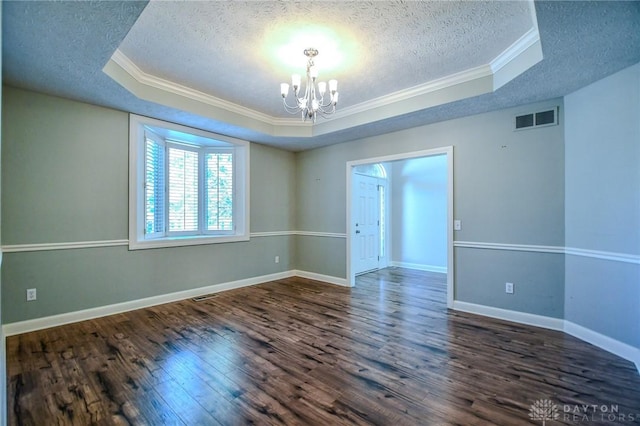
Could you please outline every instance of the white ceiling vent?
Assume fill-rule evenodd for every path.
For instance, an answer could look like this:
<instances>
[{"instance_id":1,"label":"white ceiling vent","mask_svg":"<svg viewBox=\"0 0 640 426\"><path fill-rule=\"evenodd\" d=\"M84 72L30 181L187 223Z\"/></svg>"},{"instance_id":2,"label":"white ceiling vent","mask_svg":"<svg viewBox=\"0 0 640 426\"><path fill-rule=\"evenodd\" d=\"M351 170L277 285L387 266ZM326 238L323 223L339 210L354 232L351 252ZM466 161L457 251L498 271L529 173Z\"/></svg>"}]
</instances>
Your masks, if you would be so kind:
<instances>
[{"instance_id":1,"label":"white ceiling vent","mask_svg":"<svg viewBox=\"0 0 640 426\"><path fill-rule=\"evenodd\" d=\"M559 107L554 107L554 108L547 110L536 112L515 116L514 125L515 125L514 130L521 130L540 127L549 126L558 124L558 111Z\"/></svg>"}]
</instances>

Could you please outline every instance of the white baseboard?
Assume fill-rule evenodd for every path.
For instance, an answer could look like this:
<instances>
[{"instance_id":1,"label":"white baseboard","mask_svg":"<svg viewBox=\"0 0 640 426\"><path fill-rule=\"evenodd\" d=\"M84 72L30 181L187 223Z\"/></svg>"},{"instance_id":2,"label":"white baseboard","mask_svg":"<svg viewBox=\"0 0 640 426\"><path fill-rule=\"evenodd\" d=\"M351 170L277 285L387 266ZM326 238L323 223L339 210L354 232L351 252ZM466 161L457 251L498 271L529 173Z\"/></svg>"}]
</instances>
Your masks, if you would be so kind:
<instances>
[{"instance_id":1,"label":"white baseboard","mask_svg":"<svg viewBox=\"0 0 640 426\"><path fill-rule=\"evenodd\" d=\"M294 276L294 270L277 273L202 287L130 301L72 312L6 324L2 328L5 336L9 336L48 328L96 318L177 301L208 294L245 287Z\"/></svg>"},{"instance_id":2,"label":"white baseboard","mask_svg":"<svg viewBox=\"0 0 640 426\"><path fill-rule=\"evenodd\" d=\"M304 271L292 270L283 272L259 276L246 279L223 283L187 290L140 299L88 309L6 324L1 327L5 337L72 323L106 316L149 307L191 298L207 294L215 293L250 286L281 279L297 276L342 286L346 286L346 279Z\"/></svg>"},{"instance_id":3,"label":"white baseboard","mask_svg":"<svg viewBox=\"0 0 640 426\"><path fill-rule=\"evenodd\" d=\"M640 349L607 336L567 320L564 320L564 332L625 359L634 362L634 363L640 375Z\"/></svg>"},{"instance_id":4,"label":"white baseboard","mask_svg":"<svg viewBox=\"0 0 640 426\"><path fill-rule=\"evenodd\" d=\"M430 272L443 273L447 274L447 267L429 265L412 263L396 261L391 261L389 266L418 270Z\"/></svg>"},{"instance_id":5,"label":"white baseboard","mask_svg":"<svg viewBox=\"0 0 640 426\"><path fill-rule=\"evenodd\" d=\"M563 332L571 335L581 340L594 345L613 354L630 361L634 363L640 375L640 349L614 339L584 327L562 319L520 312L460 301L454 301L453 308L455 310L476 314L499 319Z\"/></svg>"},{"instance_id":6,"label":"white baseboard","mask_svg":"<svg viewBox=\"0 0 640 426\"><path fill-rule=\"evenodd\" d=\"M342 278L331 276L321 274L312 272L298 270L294 270L293 275L305 278L324 282L336 285L345 287L349 287L346 278Z\"/></svg>"},{"instance_id":7,"label":"white baseboard","mask_svg":"<svg viewBox=\"0 0 640 426\"><path fill-rule=\"evenodd\" d=\"M461 311L509 321L544 328L560 331L563 331L564 324L564 320L550 317L510 310L460 301L454 301L452 309Z\"/></svg>"},{"instance_id":8,"label":"white baseboard","mask_svg":"<svg viewBox=\"0 0 640 426\"><path fill-rule=\"evenodd\" d=\"M340 286L347 286L347 279L305 271L295 270L266 275L161 295L125 302L67 313L6 324L1 327L5 336L10 336L86 320L177 301L208 294L250 286L281 279L297 276ZM640 349L637 348L571 322L560 319L460 301L454 301L452 309L518 323L565 332L579 339L594 345L634 363L640 375Z\"/></svg>"}]
</instances>

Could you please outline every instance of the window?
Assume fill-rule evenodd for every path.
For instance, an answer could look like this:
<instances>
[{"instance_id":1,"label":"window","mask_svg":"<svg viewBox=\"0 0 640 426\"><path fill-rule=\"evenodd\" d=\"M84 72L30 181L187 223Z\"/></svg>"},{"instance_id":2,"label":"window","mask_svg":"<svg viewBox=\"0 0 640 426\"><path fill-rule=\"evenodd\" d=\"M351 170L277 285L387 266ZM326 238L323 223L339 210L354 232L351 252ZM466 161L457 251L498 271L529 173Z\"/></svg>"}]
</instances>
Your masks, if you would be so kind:
<instances>
[{"instance_id":1,"label":"window","mask_svg":"<svg viewBox=\"0 0 640 426\"><path fill-rule=\"evenodd\" d=\"M130 249L136 249L249 240L248 184L249 146L248 142L135 115L130 117Z\"/></svg>"},{"instance_id":2,"label":"window","mask_svg":"<svg viewBox=\"0 0 640 426\"><path fill-rule=\"evenodd\" d=\"M354 169L355 173L363 175L375 177L383 179L386 179L387 177L386 171L383 165L379 163L372 163L370 164L364 164L355 166Z\"/></svg>"}]
</instances>

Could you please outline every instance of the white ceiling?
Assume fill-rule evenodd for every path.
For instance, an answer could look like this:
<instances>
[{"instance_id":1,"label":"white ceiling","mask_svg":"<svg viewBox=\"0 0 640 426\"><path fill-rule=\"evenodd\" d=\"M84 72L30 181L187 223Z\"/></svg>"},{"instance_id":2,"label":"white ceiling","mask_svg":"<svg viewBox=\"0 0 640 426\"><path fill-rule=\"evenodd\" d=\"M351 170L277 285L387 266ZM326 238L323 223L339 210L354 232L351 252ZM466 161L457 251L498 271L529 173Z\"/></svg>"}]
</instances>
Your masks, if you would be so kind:
<instances>
[{"instance_id":1,"label":"white ceiling","mask_svg":"<svg viewBox=\"0 0 640 426\"><path fill-rule=\"evenodd\" d=\"M337 78L340 86L340 108L345 108L489 64L528 32L536 28L532 1L416 1L402 2L380 1L299 2L249 1L172 2L151 0L120 45L119 50L144 73L274 117L290 118L281 106L280 82L289 82L291 72L304 73L304 47L316 47L320 53L316 61L322 79ZM285 58L277 58L277 50L287 44L293 47ZM342 56L339 66L323 66L327 61ZM293 67L284 61L297 61L299 67Z\"/></svg>"},{"instance_id":2,"label":"white ceiling","mask_svg":"<svg viewBox=\"0 0 640 426\"><path fill-rule=\"evenodd\" d=\"M334 132L493 91L523 72L542 59L533 1L473 2L469 1L357 2L299 2L251 1L171 2L153 0L146 7L104 69L105 73L138 97L230 123L273 136L310 137ZM340 97L338 112L328 121L302 123L299 115L289 116L280 103L280 82L288 81L292 73L304 73L305 63L304 48L318 48L317 66L322 79L338 78Z\"/></svg>"},{"instance_id":3,"label":"white ceiling","mask_svg":"<svg viewBox=\"0 0 640 426\"><path fill-rule=\"evenodd\" d=\"M429 1L385 2L258 2L96 1L7 1L2 2L2 70L3 84L153 117L293 151L300 151L469 115L560 97L640 61L640 1L594 1L436 2ZM320 77L337 77L341 94L338 111L332 119L302 126L297 117L284 116L280 108L279 85L294 70L275 61L274 46L290 32L281 30L308 18L318 25L330 23L341 48L355 53L346 55L342 67L320 67ZM305 23L305 32L316 27Z\"/></svg>"}]
</instances>

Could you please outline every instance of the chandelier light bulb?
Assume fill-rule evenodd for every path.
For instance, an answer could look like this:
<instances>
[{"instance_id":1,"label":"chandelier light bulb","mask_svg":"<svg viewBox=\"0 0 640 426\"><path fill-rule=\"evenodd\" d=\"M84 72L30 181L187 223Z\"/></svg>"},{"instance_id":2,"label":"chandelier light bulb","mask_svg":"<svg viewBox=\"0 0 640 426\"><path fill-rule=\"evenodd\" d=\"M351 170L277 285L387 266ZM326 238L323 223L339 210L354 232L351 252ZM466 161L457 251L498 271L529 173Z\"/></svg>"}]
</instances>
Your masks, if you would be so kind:
<instances>
[{"instance_id":1,"label":"chandelier light bulb","mask_svg":"<svg viewBox=\"0 0 640 426\"><path fill-rule=\"evenodd\" d=\"M289 91L289 84L285 83L281 83L281 94L284 99L287 95Z\"/></svg>"},{"instance_id":2,"label":"chandelier light bulb","mask_svg":"<svg viewBox=\"0 0 640 426\"><path fill-rule=\"evenodd\" d=\"M300 88L301 80L301 76L298 74L293 74L292 77L292 85L295 91L296 90Z\"/></svg>"},{"instance_id":3,"label":"chandelier light bulb","mask_svg":"<svg viewBox=\"0 0 640 426\"><path fill-rule=\"evenodd\" d=\"M318 85L318 90L321 97L323 97L326 91L326 82L319 82Z\"/></svg>"},{"instance_id":4,"label":"chandelier light bulb","mask_svg":"<svg viewBox=\"0 0 640 426\"><path fill-rule=\"evenodd\" d=\"M306 69L306 87L302 90L300 74L293 74L291 78L295 100L295 106L288 105L286 100L289 90L289 85L285 83L281 83L281 93L285 110L292 114L300 113L304 122L309 117L315 124L318 114L325 117L335 113L336 106L338 99L337 84L337 80L333 79L328 82L329 86L330 98L325 101L324 96L327 90L327 82L316 82L318 75L318 70L314 63L314 59L319 53L317 49L312 48L304 49L304 54L308 57ZM302 97L297 97L300 92ZM315 95L319 93L319 98Z\"/></svg>"},{"instance_id":5,"label":"chandelier light bulb","mask_svg":"<svg viewBox=\"0 0 640 426\"><path fill-rule=\"evenodd\" d=\"M337 80L333 79L331 80L329 80L329 87L330 93L334 94L335 93L337 92L337 84L338 84Z\"/></svg>"}]
</instances>

